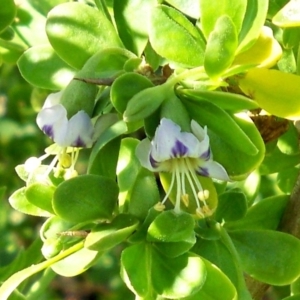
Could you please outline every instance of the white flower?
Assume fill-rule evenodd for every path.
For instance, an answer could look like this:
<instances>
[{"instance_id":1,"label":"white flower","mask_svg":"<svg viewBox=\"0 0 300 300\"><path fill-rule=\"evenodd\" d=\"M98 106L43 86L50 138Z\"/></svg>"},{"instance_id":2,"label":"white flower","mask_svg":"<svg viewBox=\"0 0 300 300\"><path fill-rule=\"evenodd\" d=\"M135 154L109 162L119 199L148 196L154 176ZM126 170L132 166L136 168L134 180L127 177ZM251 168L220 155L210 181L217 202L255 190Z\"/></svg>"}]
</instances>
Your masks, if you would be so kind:
<instances>
[{"instance_id":1,"label":"white flower","mask_svg":"<svg viewBox=\"0 0 300 300\"><path fill-rule=\"evenodd\" d=\"M50 164L45 176L48 176L57 163L57 175L61 173L61 171L65 171L65 179L75 176L77 173L74 168L76 162L78 158L79 148L86 148L91 147L94 141L94 126L88 114L82 110L78 112L68 120L67 116L67 112L64 106L60 104L60 99L63 92L62 91L57 93L53 93L48 96L41 111L38 113L36 121L40 129L56 143L45 150L46 154L39 158L32 157L27 160L25 164L25 168L28 172L32 172L38 168L43 160L51 155L56 155Z\"/></svg>"},{"instance_id":2,"label":"white flower","mask_svg":"<svg viewBox=\"0 0 300 300\"><path fill-rule=\"evenodd\" d=\"M187 179L191 187L198 207L196 213L203 216L209 214L207 205L205 201L209 196L209 191L203 189L196 175L200 175L226 181L230 180L225 169L218 163L212 160L212 155L209 144L209 137L207 134L207 127L202 128L199 124L192 120L191 125L191 129L192 133L188 132L181 132L181 128L171 120L163 118L156 130L154 138L151 142L147 139L143 140L137 147L136 154L139 159L142 166L152 171L161 172L168 172L172 173L171 185L162 203L163 204L170 194L176 180L177 187L175 211L180 212L180 199L184 202L188 202L188 197L185 186L185 179ZM201 208L199 200L203 203Z\"/></svg>"},{"instance_id":3,"label":"white flower","mask_svg":"<svg viewBox=\"0 0 300 300\"><path fill-rule=\"evenodd\" d=\"M88 114L82 110L78 112L68 120L67 117L67 112L63 105L59 104L59 102L62 92L51 94L48 96L42 109L39 113L37 117L37 123L40 129L54 141L58 145L62 147L89 147L93 144L94 127Z\"/></svg>"}]
</instances>

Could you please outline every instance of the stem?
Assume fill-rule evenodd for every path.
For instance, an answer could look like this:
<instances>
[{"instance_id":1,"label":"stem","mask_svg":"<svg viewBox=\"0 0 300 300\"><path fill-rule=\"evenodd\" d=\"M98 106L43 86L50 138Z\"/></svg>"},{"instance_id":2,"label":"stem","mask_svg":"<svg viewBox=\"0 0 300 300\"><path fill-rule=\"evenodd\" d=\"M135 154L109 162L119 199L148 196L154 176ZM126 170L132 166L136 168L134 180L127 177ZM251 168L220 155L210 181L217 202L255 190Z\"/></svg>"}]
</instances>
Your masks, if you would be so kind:
<instances>
[{"instance_id":1,"label":"stem","mask_svg":"<svg viewBox=\"0 0 300 300\"><path fill-rule=\"evenodd\" d=\"M283 217L279 226L279 230L290 234L298 238L300 238L300 188L300 173L299 173L294 187L292 192L284 214Z\"/></svg>"},{"instance_id":2,"label":"stem","mask_svg":"<svg viewBox=\"0 0 300 300\"><path fill-rule=\"evenodd\" d=\"M19 284L29 277L49 267L53 264L74 253L78 251L84 247L84 241L82 241L54 257L48 260L43 262L36 265L33 265L14 274L7 280L4 282L0 289L0 299L3 300L7 300L13 291L17 288Z\"/></svg>"}]
</instances>

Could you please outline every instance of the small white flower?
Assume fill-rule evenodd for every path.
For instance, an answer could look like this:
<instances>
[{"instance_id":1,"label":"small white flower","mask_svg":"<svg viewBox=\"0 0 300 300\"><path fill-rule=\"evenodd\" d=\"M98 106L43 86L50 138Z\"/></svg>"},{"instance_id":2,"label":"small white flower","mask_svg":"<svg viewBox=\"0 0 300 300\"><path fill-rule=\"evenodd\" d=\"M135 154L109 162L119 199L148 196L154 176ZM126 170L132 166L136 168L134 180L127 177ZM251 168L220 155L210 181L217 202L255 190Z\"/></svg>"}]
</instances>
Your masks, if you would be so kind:
<instances>
[{"instance_id":1,"label":"small white flower","mask_svg":"<svg viewBox=\"0 0 300 300\"><path fill-rule=\"evenodd\" d=\"M169 196L176 180L177 187L175 211L180 212L180 200L188 204L188 197L185 186L185 178L187 179L192 189L198 207L196 213L202 215L209 215L208 207L205 201L209 196L209 191L203 189L196 175L200 175L226 181L230 180L225 169L218 163L213 161L209 143L209 137L207 134L207 127L202 128L199 124L192 120L191 125L191 132L181 132L181 128L171 120L163 118L156 130L154 138L151 142L147 139L143 140L137 147L136 154L143 166L148 169L155 172L168 172L172 173L171 185L162 203L163 204ZM202 207L199 203L202 202Z\"/></svg>"},{"instance_id":2,"label":"small white flower","mask_svg":"<svg viewBox=\"0 0 300 300\"><path fill-rule=\"evenodd\" d=\"M25 168L33 172L40 165L43 160L51 155L56 155L50 164L45 176L48 176L51 171L57 165L56 175L61 174L61 171L65 170L65 177L68 178L74 176L77 174L74 168L76 161L77 161L80 148L86 148L91 147L94 141L94 126L88 114L82 110L78 112L68 120L67 116L67 112L64 106L59 103L63 92L62 91L57 93L53 93L48 96L41 111L38 113L36 121L40 129L56 143L45 150L46 154L39 158L31 158L25 162Z\"/></svg>"},{"instance_id":3,"label":"small white flower","mask_svg":"<svg viewBox=\"0 0 300 300\"><path fill-rule=\"evenodd\" d=\"M67 117L67 112L63 105L59 104L59 100L63 92L59 92L57 93L51 94L48 96L42 109L39 113L36 120L39 127L43 132L47 135L58 145L62 147L89 147L93 144L94 127L88 114L82 110L78 112L68 120Z\"/></svg>"}]
</instances>

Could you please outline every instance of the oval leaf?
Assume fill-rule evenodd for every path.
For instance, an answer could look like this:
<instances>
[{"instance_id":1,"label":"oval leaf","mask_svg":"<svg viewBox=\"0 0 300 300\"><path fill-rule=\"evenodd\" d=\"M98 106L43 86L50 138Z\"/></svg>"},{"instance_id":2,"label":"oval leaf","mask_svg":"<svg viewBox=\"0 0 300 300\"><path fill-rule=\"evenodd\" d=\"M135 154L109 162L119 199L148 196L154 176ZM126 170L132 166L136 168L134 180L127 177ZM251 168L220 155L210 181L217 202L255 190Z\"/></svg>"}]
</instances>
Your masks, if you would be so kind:
<instances>
[{"instance_id":1,"label":"oval leaf","mask_svg":"<svg viewBox=\"0 0 300 300\"><path fill-rule=\"evenodd\" d=\"M265 110L271 114L288 119L296 119L300 118L300 76L283 72L276 70L272 70L261 68L253 68L243 77L239 81L239 85L243 92L252 98Z\"/></svg>"},{"instance_id":2,"label":"oval leaf","mask_svg":"<svg viewBox=\"0 0 300 300\"><path fill-rule=\"evenodd\" d=\"M300 276L300 263L299 259L300 247L300 241L292 236L284 233L266 230L237 230L229 233L241 259L241 263L246 273L258 280L273 285L286 285L291 283Z\"/></svg>"},{"instance_id":3,"label":"oval leaf","mask_svg":"<svg viewBox=\"0 0 300 300\"><path fill-rule=\"evenodd\" d=\"M65 220L73 222L83 222L104 219L110 218L117 201L118 191L117 184L112 180L101 176L93 175L82 175L64 182L58 186L54 194L53 201L53 207L56 214Z\"/></svg>"},{"instance_id":4,"label":"oval leaf","mask_svg":"<svg viewBox=\"0 0 300 300\"><path fill-rule=\"evenodd\" d=\"M99 11L85 4L73 2L61 4L53 8L48 14L46 26L46 31L51 44L59 56L70 65L79 70L83 66L87 59L100 50L110 47L122 47L122 43L119 38L113 26L102 11Z\"/></svg>"},{"instance_id":5,"label":"oval leaf","mask_svg":"<svg viewBox=\"0 0 300 300\"><path fill-rule=\"evenodd\" d=\"M178 11L170 7L163 5L159 5L152 9L149 30L149 36L150 42L154 50L160 55L172 61L191 67L199 66L203 64L203 56L205 45L203 39L194 25L182 14Z\"/></svg>"},{"instance_id":6,"label":"oval leaf","mask_svg":"<svg viewBox=\"0 0 300 300\"><path fill-rule=\"evenodd\" d=\"M27 187L25 193L26 197L30 203L31 203L42 209L47 211L53 214L54 212L52 206L52 199L55 189L53 186L51 186L44 184L36 182Z\"/></svg>"},{"instance_id":7,"label":"oval leaf","mask_svg":"<svg viewBox=\"0 0 300 300\"><path fill-rule=\"evenodd\" d=\"M76 71L68 65L62 60L59 58L51 46L47 45L39 45L31 48L24 52L18 61L18 67L23 77L31 84L37 87L53 90L59 90L65 87L74 76Z\"/></svg>"},{"instance_id":8,"label":"oval leaf","mask_svg":"<svg viewBox=\"0 0 300 300\"><path fill-rule=\"evenodd\" d=\"M226 15L223 15L217 20L213 31L209 35L205 52L204 61L204 65L206 72L211 78L216 79L221 76L224 71L230 66L233 61L235 56L235 52L238 44L238 39L236 29L230 17Z\"/></svg>"}]
</instances>

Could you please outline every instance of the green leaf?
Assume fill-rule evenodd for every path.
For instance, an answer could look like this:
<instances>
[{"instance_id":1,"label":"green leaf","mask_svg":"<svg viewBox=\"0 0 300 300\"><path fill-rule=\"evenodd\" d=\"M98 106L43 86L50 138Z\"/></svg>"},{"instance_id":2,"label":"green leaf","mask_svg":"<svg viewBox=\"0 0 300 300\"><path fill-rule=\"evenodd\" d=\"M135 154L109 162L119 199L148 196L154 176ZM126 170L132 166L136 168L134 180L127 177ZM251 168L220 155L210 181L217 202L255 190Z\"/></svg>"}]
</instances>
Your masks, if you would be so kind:
<instances>
[{"instance_id":1,"label":"green leaf","mask_svg":"<svg viewBox=\"0 0 300 300\"><path fill-rule=\"evenodd\" d=\"M86 248L82 248L74 253L51 265L51 269L56 273L62 276L69 277L75 276L84 272L92 266L98 259L102 254L102 252L94 251L90 250Z\"/></svg>"},{"instance_id":2,"label":"green leaf","mask_svg":"<svg viewBox=\"0 0 300 300\"><path fill-rule=\"evenodd\" d=\"M28 201L34 205L53 214L54 212L52 206L52 199L55 189L53 186L45 185L47 184L40 183L36 183L32 184L26 188L25 195Z\"/></svg>"},{"instance_id":3,"label":"green leaf","mask_svg":"<svg viewBox=\"0 0 300 300\"><path fill-rule=\"evenodd\" d=\"M121 261L121 275L130 290L144 299L156 299L154 295L158 294L165 298L178 299L190 295L198 291L203 285L206 279L207 274L205 264L201 258L193 254L184 254L175 258L168 258L166 257L146 243L140 243L127 248L122 252Z\"/></svg>"},{"instance_id":4,"label":"green leaf","mask_svg":"<svg viewBox=\"0 0 300 300\"><path fill-rule=\"evenodd\" d=\"M153 87L151 87L144 89L136 94L129 100L125 111L123 115L123 119L127 122L132 122L141 120L149 116L156 111L163 102L168 96L169 90L170 90L170 86L166 84L162 84L164 85L160 85Z\"/></svg>"},{"instance_id":5,"label":"green leaf","mask_svg":"<svg viewBox=\"0 0 300 300\"><path fill-rule=\"evenodd\" d=\"M182 12L183 14L187 15L192 18L197 19L199 19L200 15L200 7L198 2L193 0L168 0L164 2L166 2L173 6L175 8Z\"/></svg>"},{"instance_id":6,"label":"green leaf","mask_svg":"<svg viewBox=\"0 0 300 300\"><path fill-rule=\"evenodd\" d=\"M147 215L149 209L159 202L160 197L155 178L153 173L144 168L141 167L140 163L135 154L136 148L139 141L132 138L126 138L122 140L121 145L117 170L117 175L120 192L119 197L119 201L120 209L124 212L126 212L140 219L144 219Z\"/></svg>"},{"instance_id":7,"label":"green leaf","mask_svg":"<svg viewBox=\"0 0 300 300\"><path fill-rule=\"evenodd\" d=\"M201 29L207 40L210 34L214 29L218 19L222 16L228 16L233 22L237 34L239 33L241 28L245 13L247 4L247 0L229 1L231 0L214 1L204 0L200 0L201 24Z\"/></svg>"},{"instance_id":8,"label":"green leaf","mask_svg":"<svg viewBox=\"0 0 300 300\"><path fill-rule=\"evenodd\" d=\"M75 75L74 69L69 66L57 56L52 47L48 45L39 45L30 48L26 51L23 54L19 59L17 64L20 71L23 77L31 84L37 87L53 90L58 90L64 88Z\"/></svg>"},{"instance_id":9,"label":"green leaf","mask_svg":"<svg viewBox=\"0 0 300 300\"><path fill-rule=\"evenodd\" d=\"M151 246L145 243L138 243L123 250L121 257L121 276L123 280L126 284L129 289L136 294L145 299L155 299L154 297L156 294L151 283ZM150 297L153 296L153 298Z\"/></svg>"},{"instance_id":10,"label":"green leaf","mask_svg":"<svg viewBox=\"0 0 300 300\"><path fill-rule=\"evenodd\" d=\"M255 66L268 68L274 66L281 57L282 55L282 50L281 46L278 41L274 38L272 29L266 26L263 26L256 40L244 51L236 56L234 60L232 70L234 67L249 66L245 70L241 70L241 72L237 72L234 74L242 73Z\"/></svg>"},{"instance_id":11,"label":"green leaf","mask_svg":"<svg viewBox=\"0 0 300 300\"><path fill-rule=\"evenodd\" d=\"M225 240L221 238L217 240L198 239L196 245L190 250L193 252L203 257L213 264L217 266L230 280L234 285L238 293L238 299L248 300L252 299L249 294L246 287L244 279L244 275L234 253L232 251L224 241Z\"/></svg>"},{"instance_id":12,"label":"green leaf","mask_svg":"<svg viewBox=\"0 0 300 300\"><path fill-rule=\"evenodd\" d=\"M292 236L284 233L267 230L237 230L230 232L230 235L241 259L241 263L246 273L258 280L273 285L286 285L291 283L300 276L300 262L298 258L300 250L300 241Z\"/></svg>"},{"instance_id":13,"label":"green leaf","mask_svg":"<svg viewBox=\"0 0 300 300\"><path fill-rule=\"evenodd\" d=\"M0 33L0 39L6 40L7 41L11 41L15 37L15 33L11 26L7 27Z\"/></svg>"},{"instance_id":14,"label":"green leaf","mask_svg":"<svg viewBox=\"0 0 300 300\"><path fill-rule=\"evenodd\" d=\"M246 213L247 211L247 200L245 196L241 191L237 190L231 190L221 194L219 197L219 204L216 211L215 219L220 222L235 221L242 218Z\"/></svg>"},{"instance_id":15,"label":"green leaf","mask_svg":"<svg viewBox=\"0 0 300 300\"><path fill-rule=\"evenodd\" d=\"M240 151L248 155L253 156L258 155L258 149L253 142L228 113L216 105L211 102L204 100L200 100L196 101L190 100L184 100L184 103L191 117L198 122L203 126L207 126L209 130L213 131L217 135L223 139L229 144L237 150L235 151Z\"/></svg>"},{"instance_id":16,"label":"green leaf","mask_svg":"<svg viewBox=\"0 0 300 300\"><path fill-rule=\"evenodd\" d=\"M99 136L98 140L93 147L89 160L88 167L88 174L95 174L105 176L113 179L115 178L117 162L119 153L120 143L120 138L127 130L126 124L122 121L118 121L113 114L107 114L100 117L97 122L96 127L101 128L101 132L98 132ZM106 155L109 155L110 159L108 160Z\"/></svg>"},{"instance_id":17,"label":"green leaf","mask_svg":"<svg viewBox=\"0 0 300 300\"><path fill-rule=\"evenodd\" d=\"M237 294L236 290L234 286L228 278L223 272L210 262L208 260L202 259L205 265L207 273L206 280L204 284L200 290L193 295L181 299L184 300L200 300L198 299L205 300L237 300Z\"/></svg>"},{"instance_id":18,"label":"green leaf","mask_svg":"<svg viewBox=\"0 0 300 300\"><path fill-rule=\"evenodd\" d=\"M262 175L270 174L280 172L292 167L293 167L299 164L300 159L300 155L299 153L288 155L281 152L278 147L275 147L272 152L267 153L259 169L259 173Z\"/></svg>"},{"instance_id":19,"label":"green leaf","mask_svg":"<svg viewBox=\"0 0 300 300\"><path fill-rule=\"evenodd\" d=\"M205 91L199 90L183 89L179 89L176 91L181 99L182 96L185 99L190 99L194 101L198 101L205 100L213 103L218 106L222 109L227 110L234 112L239 112L245 110L251 110L256 109L259 107L257 103L249 98L242 95L227 92L217 91Z\"/></svg>"},{"instance_id":20,"label":"green leaf","mask_svg":"<svg viewBox=\"0 0 300 300\"><path fill-rule=\"evenodd\" d=\"M140 56L146 46L148 39L148 31L150 12L152 8L156 3L154 0L140 0L136 1L122 0L117 0L113 2L114 8L114 17L118 30L120 37L127 49L128 49Z\"/></svg>"},{"instance_id":21,"label":"green leaf","mask_svg":"<svg viewBox=\"0 0 300 300\"><path fill-rule=\"evenodd\" d=\"M158 294L167 298L179 299L196 293L206 283L207 273L205 262L199 257L191 253L186 253L180 256L173 258L169 258L162 255L153 249L152 252L151 276L153 287Z\"/></svg>"},{"instance_id":22,"label":"green leaf","mask_svg":"<svg viewBox=\"0 0 300 300\"><path fill-rule=\"evenodd\" d=\"M124 67L126 62L130 59L134 59L137 57L133 53L125 49L121 48L107 48L101 49L94 54L87 60L82 69L75 75L79 78L88 79L110 79L112 80L119 75L124 72Z\"/></svg>"},{"instance_id":23,"label":"green leaf","mask_svg":"<svg viewBox=\"0 0 300 300\"><path fill-rule=\"evenodd\" d=\"M282 217L289 199L289 196L285 195L279 195L262 199L257 203L250 207L246 214L244 218L234 222L229 222L225 225L229 230L240 229L265 229L276 230Z\"/></svg>"},{"instance_id":24,"label":"green leaf","mask_svg":"<svg viewBox=\"0 0 300 300\"><path fill-rule=\"evenodd\" d=\"M297 25L297 27L284 28L283 30L282 37L282 43L285 49L288 50L289 50L299 45L300 33Z\"/></svg>"},{"instance_id":25,"label":"green leaf","mask_svg":"<svg viewBox=\"0 0 300 300\"><path fill-rule=\"evenodd\" d=\"M166 118L171 120L175 123L180 126L182 131L186 131L189 132L191 127L191 120L186 108L182 102L177 96L174 92L170 92L167 97L165 101L162 104L160 108L160 121L162 118ZM153 122L156 119L151 116L150 118L153 118ZM157 124L156 128L159 125Z\"/></svg>"},{"instance_id":26,"label":"green leaf","mask_svg":"<svg viewBox=\"0 0 300 300\"><path fill-rule=\"evenodd\" d=\"M113 83L111 87L111 99L112 103L118 112L123 114L129 101L136 94L143 90L154 86L152 82L145 77L136 73L130 72L131 73L126 73L118 77Z\"/></svg>"},{"instance_id":27,"label":"green leaf","mask_svg":"<svg viewBox=\"0 0 300 300\"><path fill-rule=\"evenodd\" d=\"M14 0L6 0L5 5L2 5L2 7L0 13L0 32L2 31L12 23L16 14L16 10L17 10Z\"/></svg>"},{"instance_id":28,"label":"green leaf","mask_svg":"<svg viewBox=\"0 0 300 300\"><path fill-rule=\"evenodd\" d=\"M300 76L283 72L276 70L272 70L261 68L253 68L243 77L240 79L238 83L243 92L252 98L265 110L269 113L277 116L293 120L300 117L300 106L299 102L300 92Z\"/></svg>"},{"instance_id":29,"label":"green leaf","mask_svg":"<svg viewBox=\"0 0 300 300\"><path fill-rule=\"evenodd\" d=\"M267 0L248 0L245 15L243 19L242 27L239 34L239 43L238 52L240 53L246 50L252 46L255 42L258 37L265 22L267 14L269 1ZM231 11L234 13L234 10Z\"/></svg>"},{"instance_id":30,"label":"green leaf","mask_svg":"<svg viewBox=\"0 0 300 300\"><path fill-rule=\"evenodd\" d=\"M61 4L53 8L48 14L46 26L46 31L51 44L59 56L66 62L74 68L79 69L83 66L87 59L100 50L110 47L122 47L122 43L112 25L103 12L97 10L85 4L73 2Z\"/></svg>"},{"instance_id":31,"label":"green leaf","mask_svg":"<svg viewBox=\"0 0 300 300\"><path fill-rule=\"evenodd\" d=\"M112 213L117 201L118 187L116 183L111 179L95 175L82 175L64 182L58 186L54 194L53 201L53 207L56 214L65 220L72 222L84 222L111 218Z\"/></svg>"},{"instance_id":32,"label":"green leaf","mask_svg":"<svg viewBox=\"0 0 300 300\"><path fill-rule=\"evenodd\" d=\"M277 12L277 14L273 17L272 22L276 25L280 27L299 27L300 23L300 10L299 6L300 2L299 0L292 0L294 1L289 1L281 10Z\"/></svg>"},{"instance_id":33,"label":"green leaf","mask_svg":"<svg viewBox=\"0 0 300 300\"><path fill-rule=\"evenodd\" d=\"M191 249L195 243L196 242L196 238L194 233L192 233L189 239L188 237L185 241L175 242L159 242L153 243L153 247L157 249L159 252L168 257L173 258L177 257L185 253Z\"/></svg>"},{"instance_id":34,"label":"green leaf","mask_svg":"<svg viewBox=\"0 0 300 300\"><path fill-rule=\"evenodd\" d=\"M295 168L290 168L286 170L284 170L278 173L277 178L278 187L286 194L291 194L293 189L294 189L297 179L299 175L299 168L297 168L293 167Z\"/></svg>"},{"instance_id":35,"label":"green leaf","mask_svg":"<svg viewBox=\"0 0 300 300\"><path fill-rule=\"evenodd\" d=\"M226 15L221 15L216 21L214 28L210 33L207 40L207 44L204 57L204 65L206 73L212 78L215 79L219 78L222 74L232 63L235 57L235 52L238 45L238 39L236 29L234 24L231 18Z\"/></svg>"},{"instance_id":36,"label":"green leaf","mask_svg":"<svg viewBox=\"0 0 300 300\"><path fill-rule=\"evenodd\" d=\"M100 251L106 251L127 239L133 232L137 227L139 223L137 219L129 215L124 214L120 214L113 219L111 223L106 223L100 224L94 227L87 237L85 241L85 247L91 250Z\"/></svg>"},{"instance_id":37,"label":"green leaf","mask_svg":"<svg viewBox=\"0 0 300 300\"><path fill-rule=\"evenodd\" d=\"M283 153L289 155L296 154L299 152L298 141L298 132L295 126L290 122L289 125L288 130L282 135L281 135L278 139L277 145L279 150Z\"/></svg>"},{"instance_id":38,"label":"green leaf","mask_svg":"<svg viewBox=\"0 0 300 300\"><path fill-rule=\"evenodd\" d=\"M152 11L150 20L149 35L150 42L154 50L160 55L171 61L190 67L194 67L203 65L203 57L205 44L201 35L194 25L182 14L173 8L163 5L159 5L152 9Z\"/></svg>"},{"instance_id":39,"label":"green leaf","mask_svg":"<svg viewBox=\"0 0 300 300\"><path fill-rule=\"evenodd\" d=\"M72 80L63 91L63 93L60 99L60 103L64 106L67 111L68 118L70 118L78 112L78 111L83 110L91 117L93 110L96 96L97 92L97 86L93 84L88 84L81 81L76 80ZM82 101L83 98L86 101Z\"/></svg>"},{"instance_id":40,"label":"green leaf","mask_svg":"<svg viewBox=\"0 0 300 300\"><path fill-rule=\"evenodd\" d=\"M12 207L16 210L26 214L43 217L48 217L52 215L49 212L42 209L29 202L26 196L26 187L19 189L12 194L9 199L9 202Z\"/></svg>"},{"instance_id":41,"label":"green leaf","mask_svg":"<svg viewBox=\"0 0 300 300\"><path fill-rule=\"evenodd\" d=\"M239 114L232 116L234 120L237 124L240 127L253 143L259 151L256 155L249 155L242 151L238 151L236 147L234 147L222 136L216 135L213 131L209 131L211 149L215 160L221 164L226 170L232 179L241 180L247 176L260 165L264 157L265 150L265 146L262 139L260 134L250 118L244 113L239 113Z\"/></svg>"},{"instance_id":42,"label":"green leaf","mask_svg":"<svg viewBox=\"0 0 300 300\"><path fill-rule=\"evenodd\" d=\"M153 242L178 242L182 241L189 240L191 235L194 231L195 222L193 218L190 214L183 212L179 214L175 213L172 209L167 211L163 212L159 215L155 219L151 224L148 229L147 240Z\"/></svg>"},{"instance_id":43,"label":"green leaf","mask_svg":"<svg viewBox=\"0 0 300 300\"><path fill-rule=\"evenodd\" d=\"M13 23L11 25L15 32L18 33L18 37L22 40L21 44L25 44L27 46L25 47L43 44L47 44L48 42L47 36L44 29L45 27L46 19L44 15L39 12L33 4L29 1L25 1L18 4L17 14L16 17L18 21Z\"/></svg>"}]
</instances>

